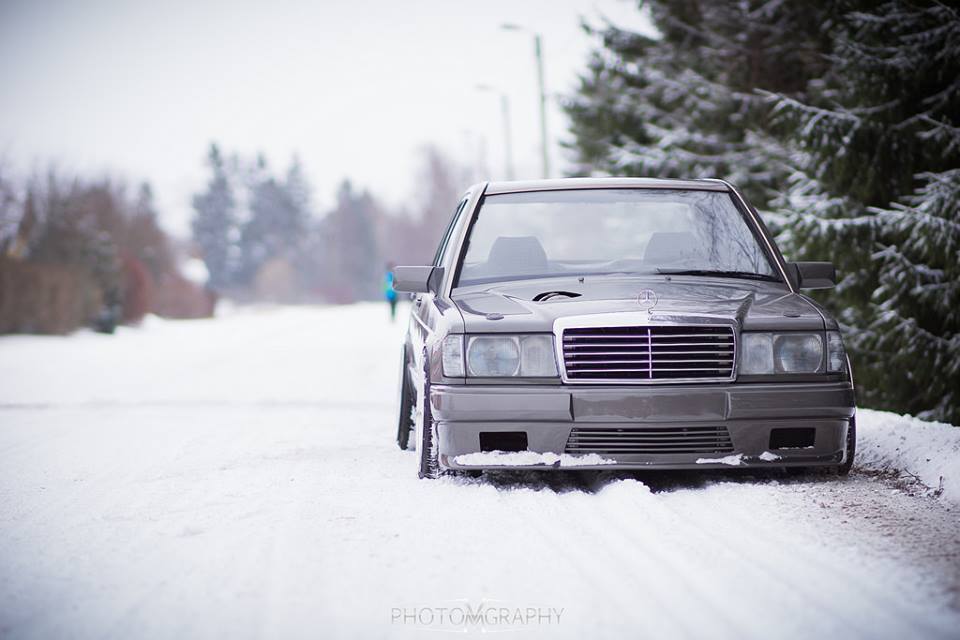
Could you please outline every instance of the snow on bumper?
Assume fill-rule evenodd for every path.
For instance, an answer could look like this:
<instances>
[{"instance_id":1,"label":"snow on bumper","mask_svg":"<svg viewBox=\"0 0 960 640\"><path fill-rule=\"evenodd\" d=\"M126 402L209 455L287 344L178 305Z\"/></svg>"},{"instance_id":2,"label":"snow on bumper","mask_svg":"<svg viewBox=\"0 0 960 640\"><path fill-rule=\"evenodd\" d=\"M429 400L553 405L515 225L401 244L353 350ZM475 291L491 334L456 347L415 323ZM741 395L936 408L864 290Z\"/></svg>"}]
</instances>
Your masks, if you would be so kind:
<instances>
[{"instance_id":1,"label":"snow on bumper","mask_svg":"<svg viewBox=\"0 0 960 640\"><path fill-rule=\"evenodd\" d=\"M616 464L615 460L603 457L595 453L580 455L570 454L540 453L529 451L506 452L502 451L484 451L455 456L453 460L454 464L464 467L534 467L538 466L569 467L599 466Z\"/></svg>"},{"instance_id":2,"label":"snow on bumper","mask_svg":"<svg viewBox=\"0 0 960 640\"><path fill-rule=\"evenodd\" d=\"M853 388L847 383L774 383L655 387L478 386L432 385L431 406L439 438L440 461L445 467L466 469L525 466L548 468L728 468L732 466L802 465L831 465L843 461L847 428L855 410ZM492 455L481 446L481 434L495 443L497 434L523 434L527 451ZM725 448L716 448L716 441L703 442L704 431L725 437ZM780 434L808 434L809 442L780 441ZM673 448L664 444L677 441L683 445ZM649 448L635 443L658 443Z\"/></svg>"}]
</instances>

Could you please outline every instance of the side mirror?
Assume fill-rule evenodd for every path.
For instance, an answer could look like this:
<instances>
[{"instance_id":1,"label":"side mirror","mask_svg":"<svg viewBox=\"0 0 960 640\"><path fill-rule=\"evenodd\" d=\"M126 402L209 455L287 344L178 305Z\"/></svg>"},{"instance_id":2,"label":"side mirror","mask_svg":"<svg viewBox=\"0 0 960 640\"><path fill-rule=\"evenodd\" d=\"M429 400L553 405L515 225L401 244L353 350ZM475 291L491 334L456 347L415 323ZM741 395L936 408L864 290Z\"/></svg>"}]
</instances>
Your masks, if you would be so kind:
<instances>
[{"instance_id":1,"label":"side mirror","mask_svg":"<svg viewBox=\"0 0 960 640\"><path fill-rule=\"evenodd\" d=\"M806 289L824 289L836 286L837 279L835 266L830 262L787 262L788 272L797 288Z\"/></svg>"},{"instance_id":2,"label":"side mirror","mask_svg":"<svg viewBox=\"0 0 960 640\"><path fill-rule=\"evenodd\" d=\"M394 269L393 287L396 291L401 292L420 293L437 292L444 273L443 267L427 266L399 266Z\"/></svg>"}]
</instances>

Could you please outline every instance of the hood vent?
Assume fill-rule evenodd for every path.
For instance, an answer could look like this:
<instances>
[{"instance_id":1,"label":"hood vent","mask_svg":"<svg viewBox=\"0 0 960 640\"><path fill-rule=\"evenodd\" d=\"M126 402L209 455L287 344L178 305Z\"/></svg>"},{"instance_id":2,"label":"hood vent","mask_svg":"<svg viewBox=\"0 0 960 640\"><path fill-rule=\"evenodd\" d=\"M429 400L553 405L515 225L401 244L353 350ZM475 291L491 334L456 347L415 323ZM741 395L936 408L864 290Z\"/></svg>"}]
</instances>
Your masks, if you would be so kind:
<instances>
[{"instance_id":1,"label":"hood vent","mask_svg":"<svg viewBox=\"0 0 960 640\"><path fill-rule=\"evenodd\" d=\"M544 302L559 298L565 298L570 299L580 297L582 294L574 292L564 291L549 291L547 292L539 293L532 298L532 301L537 302Z\"/></svg>"}]
</instances>

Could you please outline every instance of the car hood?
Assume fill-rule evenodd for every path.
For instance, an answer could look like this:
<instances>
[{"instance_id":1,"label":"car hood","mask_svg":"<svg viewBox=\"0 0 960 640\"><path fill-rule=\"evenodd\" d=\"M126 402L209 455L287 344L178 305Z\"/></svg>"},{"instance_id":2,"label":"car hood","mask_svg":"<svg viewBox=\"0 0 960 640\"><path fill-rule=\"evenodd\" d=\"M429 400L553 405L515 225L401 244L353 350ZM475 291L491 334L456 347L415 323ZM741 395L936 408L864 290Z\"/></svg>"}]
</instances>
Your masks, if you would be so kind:
<instances>
[{"instance_id":1,"label":"car hood","mask_svg":"<svg viewBox=\"0 0 960 640\"><path fill-rule=\"evenodd\" d=\"M823 330L826 320L820 309L805 296L791 292L781 283L737 279L675 276L589 276L582 278L553 278L474 286L455 291L452 298L462 314L465 332L527 332L552 331L555 320L575 316L630 312L650 323L716 322L729 323L747 330ZM535 301L550 291L559 293L544 300Z\"/></svg>"}]
</instances>

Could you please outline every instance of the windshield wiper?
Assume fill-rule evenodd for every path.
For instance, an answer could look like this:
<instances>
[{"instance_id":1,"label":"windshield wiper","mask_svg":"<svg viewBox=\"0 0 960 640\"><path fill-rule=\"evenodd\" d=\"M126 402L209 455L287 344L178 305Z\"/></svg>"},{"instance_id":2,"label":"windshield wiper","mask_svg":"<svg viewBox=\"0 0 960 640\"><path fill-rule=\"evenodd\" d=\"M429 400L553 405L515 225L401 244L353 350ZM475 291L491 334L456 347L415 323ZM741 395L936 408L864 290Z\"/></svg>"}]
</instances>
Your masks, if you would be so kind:
<instances>
[{"instance_id":1,"label":"windshield wiper","mask_svg":"<svg viewBox=\"0 0 960 640\"><path fill-rule=\"evenodd\" d=\"M734 278L749 279L768 281L780 281L774 276L751 272L731 270L688 269L681 269L659 268L655 269L659 274L674 275L708 276Z\"/></svg>"}]
</instances>

